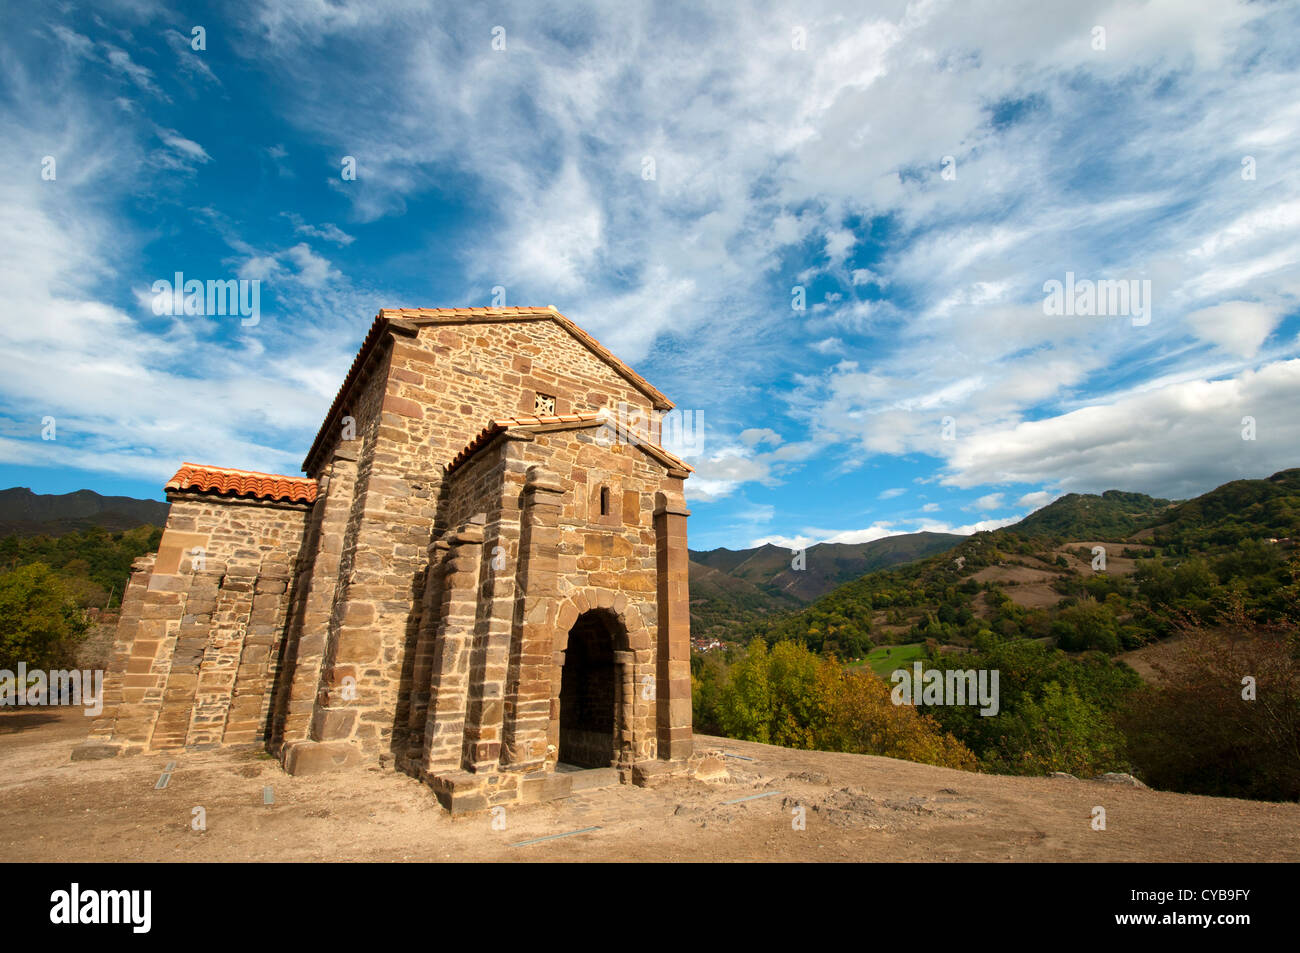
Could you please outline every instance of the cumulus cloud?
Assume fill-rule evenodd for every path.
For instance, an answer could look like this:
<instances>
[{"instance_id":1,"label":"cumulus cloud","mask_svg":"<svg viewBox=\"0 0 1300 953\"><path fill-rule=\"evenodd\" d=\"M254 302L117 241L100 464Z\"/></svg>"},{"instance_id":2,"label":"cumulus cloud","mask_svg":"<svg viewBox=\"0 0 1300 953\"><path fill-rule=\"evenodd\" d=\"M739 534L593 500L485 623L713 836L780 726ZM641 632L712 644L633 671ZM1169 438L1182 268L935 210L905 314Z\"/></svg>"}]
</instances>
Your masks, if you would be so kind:
<instances>
[{"instance_id":1,"label":"cumulus cloud","mask_svg":"<svg viewBox=\"0 0 1300 953\"><path fill-rule=\"evenodd\" d=\"M1047 491L1036 491L1024 495L1019 498L1015 504L1017 508L1021 508L1038 509L1052 501L1054 495Z\"/></svg>"},{"instance_id":2,"label":"cumulus cloud","mask_svg":"<svg viewBox=\"0 0 1300 953\"><path fill-rule=\"evenodd\" d=\"M1191 380L1124 394L1064 414L973 433L954 442L943 483L972 488L991 482L1054 483L1064 492L1094 492L1109 488L1137 490L1168 498L1185 498L1232 479L1262 476L1295 465L1300 438L1300 359L1279 361L1220 380ZM1247 417L1254 422L1254 439L1242 439L1249 435Z\"/></svg>"},{"instance_id":3,"label":"cumulus cloud","mask_svg":"<svg viewBox=\"0 0 1300 953\"><path fill-rule=\"evenodd\" d=\"M7 340L32 370L11 374L4 397L13 412L60 402L46 385L64 366L82 367L145 428L132 432L142 458L174 451L198 402L237 384L246 403L221 402L228 424L207 413L203 440L234 462L282 461L345 370L357 316L373 314L385 282L346 274L361 243L337 224L384 221L412 238L406 254L446 260L459 279L437 287L456 302L483 304L498 284L510 303L556 304L685 406L709 410L710 440L687 491L700 502L801 478L862 468L892 456L929 455L950 485L986 489L1020 483L1063 491L1121 487L1178 496L1292 464L1295 340L1281 340L1300 293L1300 194L1289 149L1300 133L1289 47L1298 15L1286 6L1224 1L1022 5L899 3L869 10L827 0L744 8L707 2L667 17L600 4L564 17L520 1L500 8L509 48L496 52L477 12L451 8L435 23L416 0L269 3L225 25L233 54L278 78L265 118L278 125L258 154L274 187L298 184L287 162L290 139L304 181L313 155L356 155L358 181L328 180L342 211L293 220L293 238L245 240L243 222L204 221L227 244L231 272L275 282L276 307L300 316L290 349L271 316L257 339L219 340L203 324L152 325L104 289L108 275L137 290L148 227L129 233L121 211L144 196L164 204L197 177L147 174L215 167L198 128L150 113L220 83L175 28L162 33L164 61L124 29L71 22L41 33L49 50L24 61L20 41L6 40L5 167L30 168L31 156L59 155L59 192L21 175L0 183L0 233L17 253L6 262ZM1152 323L1043 315L1042 283L1065 274L1154 282ZM471 224L427 238L406 214L453 188ZM258 434L271 406L295 421L270 437ZM105 462L128 442L101 421ZM1105 56L1088 45L1095 22L1109 26ZM792 49L786 21L806 27L808 49ZM792 285L808 285L808 310L792 311ZM152 397L153 408L124 397L126 381ZM1257 440L1239 440L1244 416L1257 420ZM1256 160L1257 180L1238 174L1244 153ZM321 51L355 68L322 71ZM49 102L52 83L69 95Z\"/></svg>"},{"instance_id":4,"label":"cumulus cloud","mask_svg":"<svg viewBox=\"0 0 1300 953\"><path fill-rule=\"evenodd\" d=\"M1191 312L1187 317L1188 324L1198 336L1233 354L1243 357L1254 357L1268 337L1281 321L1284 311L1282 306L1246 301L1231 301Z\"/></svg>"}]
</instances>

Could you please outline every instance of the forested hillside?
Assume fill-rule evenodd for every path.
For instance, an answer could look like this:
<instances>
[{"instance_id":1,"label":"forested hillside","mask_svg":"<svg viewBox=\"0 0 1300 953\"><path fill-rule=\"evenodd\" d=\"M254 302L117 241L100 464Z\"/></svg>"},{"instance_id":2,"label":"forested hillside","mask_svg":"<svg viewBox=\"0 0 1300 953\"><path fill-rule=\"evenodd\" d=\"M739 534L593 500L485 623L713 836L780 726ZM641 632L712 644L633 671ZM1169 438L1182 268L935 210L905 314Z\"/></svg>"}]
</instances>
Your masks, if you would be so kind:
<instances>
[{"instance_id":1,"label":"forested hillside","mask_svg":"<svg viewBox=\"0 0 1300 953\"><path fill-rule=\"evenodd\" d=\"M766 711L779 720L784 705L824 711L817 697L780 700L780 693L815 693L813 679L790 683L789 645L858 672L867 653L880 645L920 647L925 669L996 669L1001 673L1002 711L989 719L966 707L936 707L926 716L977 757L981 769L1014 773L1132 771L1171 789L1253 797L1300 798L1300 600L1297 581L1300 577L1300 470L1288 470L1264 480L1235 481L1182 504L1114 491L1093 497L1065 497L1010 528L973 535L941 555L857 578L796 611L757 620L745 634L765 647L765 676L738 686L730 667L753 654L754 648L694 658L698 723L753 740L752 713ZM1159 677L1142 678L1118 656L1168 644ZM1242 672L1268 685L1269 705L1242 705ZM737 716L736 692L747 688L749 721ZM767 697L752 697L757 683L766 685ZM1206 723L1203 711L1216 711L1216 724Z\"/></svg>"}]
</instances>

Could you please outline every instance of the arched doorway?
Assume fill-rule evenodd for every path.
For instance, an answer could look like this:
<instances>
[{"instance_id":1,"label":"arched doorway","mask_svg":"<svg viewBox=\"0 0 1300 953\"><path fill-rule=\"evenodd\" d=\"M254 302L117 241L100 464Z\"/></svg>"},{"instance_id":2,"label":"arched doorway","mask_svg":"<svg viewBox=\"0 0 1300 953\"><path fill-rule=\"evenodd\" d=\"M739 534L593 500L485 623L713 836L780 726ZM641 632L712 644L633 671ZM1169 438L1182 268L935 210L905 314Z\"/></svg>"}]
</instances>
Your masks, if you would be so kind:
<instances>
[{"instance_id":1,"label":"arched doorway","mask_svg":"<svg viewBox=\"0 0 1300 953\"><path fill-rule=\"evenodd\" d=\"M579 616L568 635L561 675L558 762L584 768L608 767L617 759L616 720L619 680L614 654L617 621L594 609Z\"/></svg>"}]
</instances>

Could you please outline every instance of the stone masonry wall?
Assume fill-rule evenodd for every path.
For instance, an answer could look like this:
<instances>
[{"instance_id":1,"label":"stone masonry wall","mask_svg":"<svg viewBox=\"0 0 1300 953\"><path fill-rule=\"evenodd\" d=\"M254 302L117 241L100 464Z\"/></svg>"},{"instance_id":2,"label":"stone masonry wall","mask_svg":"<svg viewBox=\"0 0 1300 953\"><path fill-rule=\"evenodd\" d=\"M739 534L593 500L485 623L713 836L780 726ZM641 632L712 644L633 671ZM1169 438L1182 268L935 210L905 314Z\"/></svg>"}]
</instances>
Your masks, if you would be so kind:
<instances>
[{"instance_id":1,"label":"stone masonry wall","mask_svg":"<svg viewBox=\"0 0 1300 953\"><path fill-rule=\"evenodd\" d=\"M162 750L186 746L253 743L265 737L280 638L285 626L288 584L302 541L307 507L254 502L194 494L175 494L157 556L137 562L124 603L108 685L113 689L92 731L92 740L110 741L126 750Z\"/></svg>"},{"instance_id":2,"label":"stone masonry wall","mask_svg":"<svg viewBox=\"0 0 1300 953\"><path fill-rule=\"evenodd\" d=\"M656 499L664 495L681 499L682 479L669 474L661 463L627 442L602 447L595 430L541 433L523 450L527 463L557 478L566 491L559 498L555 615L552 630L556 639L565 639L575 619L563 610L568 605L583 611L609 609L628 632L624 679L636 688L624 694L624 710L618 719L620 764L625 767L660 756L656 699L670 691L670 674L660 666L660 610L658 584L658 543L655 530ZM548 745L558 742L559 714L560 658L555 657L552 669ZM600 514L601 489L607 490L607 514ZM538 648L522 645L521 652L539 652Z\"/></svg>"},{"instance_id":3,"label":"stone masonry wall","mask_svg":"<svg viewBox=\"0 0 1300 953\"><path fill-rule=\"evenodd\" d=\"M343 545L343 554L311 741L353 744L369 756L406 754L405 729L411 719L408 703L421 625L424 586L429 573L429 543L450 528L442 468L494 418L533 414L537 391L556 398L556 413L590 413L624 403L648 411L650 400L552 319L392 327L384 358L376 358L370 385L343 409L354 417L361 446L353 505ZM339 688L345 668L357 678L355 697L345 698ZM329 459L329 444L340 436L330 434L317 459Z\"/></svg>"}]
</instances>

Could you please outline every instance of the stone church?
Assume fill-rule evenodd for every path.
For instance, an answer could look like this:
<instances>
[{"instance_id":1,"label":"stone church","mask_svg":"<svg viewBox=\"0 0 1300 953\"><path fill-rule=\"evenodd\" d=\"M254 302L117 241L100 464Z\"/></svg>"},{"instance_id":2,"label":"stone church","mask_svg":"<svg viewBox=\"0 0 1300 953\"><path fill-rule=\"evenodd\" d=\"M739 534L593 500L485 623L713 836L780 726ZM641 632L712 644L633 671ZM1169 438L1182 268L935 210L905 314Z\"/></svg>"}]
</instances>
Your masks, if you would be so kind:
<instances>
[{"instance_id":1,"label":"stone church","mask_svg":"<svg viewBox=\"0 0 1300 953\"><path fill-rule=\"evenodd\" d=\"M637 783L680 772L692 752L685 481L692 468L660 446L659 420L674 406L662 393L554 308L381 309L303 462L304 478L185 463L165 487L171 509L157 554L136 560L124 601L101 714L74 758L238 745L264 745L294 775L367 764L388 764L425 780L453 813L563 796L586 768Z\"/></svg>"}]
</instances>

